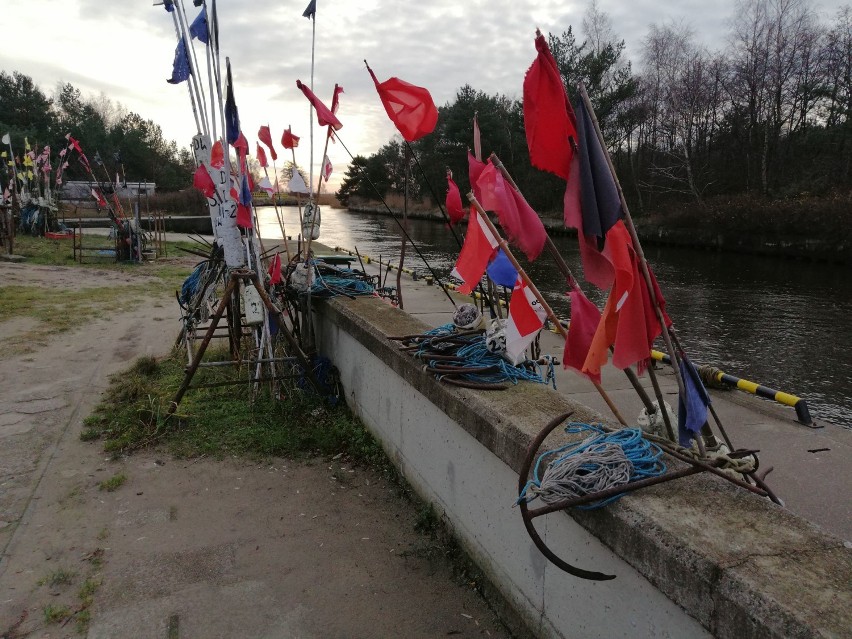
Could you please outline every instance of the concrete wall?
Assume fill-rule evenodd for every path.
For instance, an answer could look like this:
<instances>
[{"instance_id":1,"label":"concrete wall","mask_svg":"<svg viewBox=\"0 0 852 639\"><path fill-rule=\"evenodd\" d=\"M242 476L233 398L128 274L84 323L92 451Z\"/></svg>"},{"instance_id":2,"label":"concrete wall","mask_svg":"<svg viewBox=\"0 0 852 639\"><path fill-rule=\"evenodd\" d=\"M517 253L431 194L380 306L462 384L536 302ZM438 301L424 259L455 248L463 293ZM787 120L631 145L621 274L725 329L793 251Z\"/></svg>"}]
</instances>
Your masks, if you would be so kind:
<instances>
[{"instance_id":1,"label":"concrete wall","mask_svg":"<svg viewBox=\"0 0 852 639\"><path fill-rule=\"evenodd\" d=\"M376 300L334 300L319 304L317 330L320 348L338 367L348 404L375 434L414 488L442 512L464 546L534 635L541 637L802 637L846 637L852 624L852 560L842 543L774 505L712 477L696 476L637 493L601 511L554 514L535 520L538 531L555 552L579 567L618 575L613 581L593 582L573 578L546 561L526 535L519 512L511 507L517 495L518 471L530 440L552 417L571 409L577 421L605 421L602 417L540 385L525 384L503 392L492 393L450 388L437 382L386 336L424 332L423 323Z\"/></svg>"}]
</instances>

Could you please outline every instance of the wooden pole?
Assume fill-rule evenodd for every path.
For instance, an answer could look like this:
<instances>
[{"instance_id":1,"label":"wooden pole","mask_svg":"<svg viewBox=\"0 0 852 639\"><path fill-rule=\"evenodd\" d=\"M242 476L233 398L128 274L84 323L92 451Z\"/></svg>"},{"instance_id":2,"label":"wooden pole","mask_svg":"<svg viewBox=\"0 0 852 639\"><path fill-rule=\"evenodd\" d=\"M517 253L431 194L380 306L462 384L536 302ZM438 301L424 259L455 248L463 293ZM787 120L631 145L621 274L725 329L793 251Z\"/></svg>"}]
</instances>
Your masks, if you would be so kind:
<instances>
[{"instance_id":1,"label":"wooden pole","mask_svg":"<svg viewBox=\"0 0 852 639\"><path fill-rule=\"evenodd\" d=\"M491 233L498 241L499 246L504 252L524 283L530 290L541 305L547 316L555 326L558 333L567 341L567 332L551 308L523 268L521 266L511 251L506 241L501 236L472 192L467 193L468 199L474 206ZM626 422L604 389L599 383L592 381L595 387L621 425L627 426Z\"/></svg>"}]
</instances>

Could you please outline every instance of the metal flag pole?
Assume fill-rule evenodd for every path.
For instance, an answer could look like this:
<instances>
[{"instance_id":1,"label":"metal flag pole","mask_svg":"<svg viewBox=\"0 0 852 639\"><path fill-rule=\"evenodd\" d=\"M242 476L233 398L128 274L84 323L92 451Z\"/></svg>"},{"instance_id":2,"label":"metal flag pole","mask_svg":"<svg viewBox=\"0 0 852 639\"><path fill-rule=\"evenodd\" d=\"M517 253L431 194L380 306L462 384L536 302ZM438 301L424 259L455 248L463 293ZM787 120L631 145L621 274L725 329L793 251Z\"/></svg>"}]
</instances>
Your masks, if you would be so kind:
<instances>
[{"instance_id":1,"label":"metal flag pole","mask_svg":"<svg viewBox=\"0 0 852 639\"><path fill-rule=\"evenodd\" d=\"M183 0L176 0L178 18L188 51L188 60L191 70L191 79L197 95L203 130L202 131L205 135L209 135L208 121L206 110L206 96L204 92L203 85L198 77L198 70L199 68L192 38L189 32L189 24L184 7Z\"/></svg>"},{"instance_id":2,"label":"metal flag pole","mask_svg":"<svg viewBox=\"0 0 852 639\"><path fill-rule=\"evenodd\" d=\"M513 254L506 241L500 234L471 190L467 195L468 200L472 203L488 228L511 263L524 283L528 287L544 310L548 318L554 325L558 333L566 340L568 336L566 330L542 295ZM600 384L592 380L592 382L616 418L622 425L627 426L626 422L609 396Z\"/></svg>"},{"instance_id":3,"label":"metal flag pole","mask_svg":"<svg viewBox=\"0 0 852 639\"><path fill-rule=\"evenodd\" d=\"M309 184L309 192L310 202L314 201L312 188L313 178L314 148L313 125L313 113L314 109L312 101L309 106L309 121L310 153ZM314 1L313 12L311 15L312 29L311 65L310 84L311 92L314 92L315 49L316 19L316 6Z\"/></svg>"}]
</instances>

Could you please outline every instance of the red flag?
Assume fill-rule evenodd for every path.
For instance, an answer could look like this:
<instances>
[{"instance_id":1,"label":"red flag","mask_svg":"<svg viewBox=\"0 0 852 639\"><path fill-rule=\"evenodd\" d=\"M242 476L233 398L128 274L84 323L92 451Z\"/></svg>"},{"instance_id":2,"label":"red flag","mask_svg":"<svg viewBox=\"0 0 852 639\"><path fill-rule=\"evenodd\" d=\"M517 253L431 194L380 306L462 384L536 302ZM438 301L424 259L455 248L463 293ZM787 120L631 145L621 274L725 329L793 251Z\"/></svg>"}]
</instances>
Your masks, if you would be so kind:
<instances>
[{"instance_id":1,"label":"red flag","mask_svg":"<svg viewBox=\"0 0 852 639\"><path fill-rule=\"evenodd\" d=\"M458 187L452 179L452 174L448 169L447 176L448 187L445 204L450 220L450 224L453 225L464 219L466 212L462 204L461 196Z\"/></svg>"},{"instance_id":2,"label":"red flag","mask_svg":"<svg viewBox=\"0 0 852 639\"><path fill-rule=\"evenodd\" d=\"M529 288L524 283L520 276L515 284L509 306L509 318L505 329L506 343L506 352L511 362L516 365L523 360L524 351L535 338L547 317L545 310Z\"/></svg>"},{"instance_id":3,"label":"red flag","mask_svg":"<svg viewBox=\"0 0 852 639\"><path fill-rule=\"evenodd\" d=\"M224 165L224 153L222 144L220 140L217 140L213 145L211 151L211 159L210 163L213 168L222 168Z\"/></svg>"},{"instance_id":4,"label":"red flag","mask_svg":"<svg viewBox=\"0 0 852 639\"><path fill-rule=\"evenodd\" d=\"M283 132L281 141L284 148L291 149L298 147L299 143L299 137L292 134L290 126Z\"/></svg>"},{"instance_id":5,"label":"red flag","mask_svg":"<svg viewBox=\"0 0 852 639\"><path fill-rule=\"evenodd\" d=\"M406 141L412 142L432 132L437 124L438 112L428 90L393 77L381 83L377 79L372 69L368 66L368 70L375 84L378 93L388 116Z\"/></svg>"},{"instance_id":6,"label":"red flag","mask_svg":"<svg viewBox=\"0 0 852 639\"><path fill-rule=\"evenodd\" d=\"M569 137L577 139L576 124L574 113L564 88L559 70L543 35L537 31L535 46L538 52L537 57L528 70L523 83L523 103L524 123L531 164L540 169L548 171L568 180L573 152Z\"/></svg>"},{"instance_id":7,"label":"red flag","mask_svg":"<svg viewBox=\"0 0 852 639\"><path fill-rule=\"evenodd\" d=\"M270 262L269 267L270 281L270 285L273 286L281 282L282 278L281 273L281 263L280 254L276 253Z\"/></svg>"},{"instance_id":8,"label":"red flag","mask_svg":"<svg viewBox=\"0 0 852 639\"><path fill-rule=\"evenodd\" d=\"M586 374L597 374L606 362L609 346L614 346L613 365L621 369L636 364L641 374L650 357L650 351L654 340L662 331L651 302L646 283L640 272L639 260L623 222L619 221L607 234L605 251L615 268L614 283L582 369ZM656 293L660 290L652 275L652 284ZM669 325L671 320L664 313L664 321ZM659 299L664 304L661 293Z\"/></svg>"},{"instance_id":9,"label":"red flag","mask_svg":"<svg viewBox=\"0 0 852 639\"><path fill-rule=\"evenodd\" d=\"M509 185L494 165L489 163L483 170L477 182L481 192L483 209L496 211L501 225L511 242L520 247L530 261L535 260L543 249L547 235L540 218L524 199L522 195Z\"/></svg>"},{"instance_id":10,"label":"red flag","mask_svg":"<svg viewBox=\"0 0 852 639\"><path fill-rule=\"evenodd\" d=\"M266 155L263 149L260 145L260 143L257 143L256 148L256 156L261 168L267 168L268 166Z\"/></svg>"},{"instance_id":11,"label":"red flag","mask_svg":"<svg viewBox=\"0 0 852 639\"><path fill-rule=\"evenodd\" d=\"M594 336L602 314L597 308L582 292L575 284L569 294L570 302L571 318L563 355L563 364L565 368L572 368L582 373L585 362ZM599 369L597 373L591 372L585 374L596 383L601 382Z\"/></svg>"},{"instance_id":12,"label":"red flag","mask_svg":"<svg viewBox=\"0 0 852 639\"><path fill-rule=\"evenodd\" d=\"M237 150L239 155L248 155L249 144L247 139L241 131L240 131L237 139L233 142L232 146Z\"/></svg>"},{"instance_id":13,"label":"red flag","mask_svg":"<svg viewBox=\"0 0 852 639\"><path fill-rule=\"evenodd\" d=\"M65 136L67 140L68 140L70 144L77 152L82 154L83 152L80 145L78 141L72 137L70 133Z\"/></svg>"},{"instance_id":14,"label":"red flag","mask_svg":"<svg viewBox=\"0 0 852 639\"><path fill-rule=\"evenodd\" d=\"M482 219L475 207L471 207L471 215L464 243L452 274L465 282L459 288L460 293L470 293L479 282L486 269L488 264L495 254L499 245L498 241L491 232L487 225Z\"/></svg>"},{"instance_id":15,"label":"red flag","mask_svg":"<svg viewBox=\"0 0 852 639\"><path fill-rule=\"evenodd\" d=\"M339 95L344 92L343 88L336 84L335 84L332 101L331 108L332 113L336 114L339 108Z\"/></svg>"},{"instance_id":16,"label":"red flag","mask_svg":"<svg viewBox=\"0 0 852 639\"><path fill-rule=\"evenodd\" d=\"M302 91L306 98L310 101L317 113L318 122L320 126L331 126L335 130L342 128L342 124L331 110L323 104L315 94L311 91L309 87L297 80L296 85Z\"/></svg>"},{"instance_id":17,"label":"red flag","mask_svg":"<svg viewBox=\"0 0 852 639\"><path fill-rule=\"evenodd\" d=\"M268 126L260 126L258 133L258 137L260 141L264 143L269 150L273 161L277 160L277 154L272 143L271 135L270 130Z\"/></svg>"},{"instance_id":18,"label":"red flag","mask_svg":"<svg viewBox=\"0 0 852 639\"><path fill-rule=\"evenodd\" d=\"M251 206L238 203L236 221L237 225L241 228L253 228Z\"/></svg>"},{"instance_id":19,"label":"red flag","mask_svg":"<svg viewBox=\"0 0 852 639\"><path fill-rule=\"evenodd\" d=\"M213 197L216 191L216 187L206 167L202 164L200 164L195 171L193 178L193 186L201 191L205 197Z\"/></svg>"},{"instance_id":20,"label":"red flag","mask_svg":"<svg viewBox=\"0 0 852 639\"><path fill-rule=\"evenodd\" d=\"M477 183L479 178L487 164L474 157L468 149L468 167L469 179L475 198L482 203L482 199L481 190Z\"/></svg>"},{"instance_id":21,"label":"red flag","mask_svg":"<svg viewBox=\"0 0 852 639\"><path fill-rule=\"evenodd\" d=\"M92 195L95 199L99 207L105 208L107 207L107 203L100 192L93 188L91 190Z\"/></svg>"}]
</instances>

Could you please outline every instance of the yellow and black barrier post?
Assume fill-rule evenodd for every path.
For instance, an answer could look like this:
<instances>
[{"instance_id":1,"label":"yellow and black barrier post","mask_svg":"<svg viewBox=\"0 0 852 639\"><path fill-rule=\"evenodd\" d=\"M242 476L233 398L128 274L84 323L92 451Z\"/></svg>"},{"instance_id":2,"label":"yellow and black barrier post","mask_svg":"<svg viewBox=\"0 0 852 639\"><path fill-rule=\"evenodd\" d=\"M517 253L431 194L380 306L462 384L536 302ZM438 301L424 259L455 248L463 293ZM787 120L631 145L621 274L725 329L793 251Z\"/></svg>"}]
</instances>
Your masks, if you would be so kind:
<instances>
[{"instance_id":1,"label":"yellow and black barrier post","mask_svg":"<svg viewBox=\"0 0 852 639\"><path fill-rule=\"evenodd\" d=\"M812 428L822 427L814 421L810 415L806 400L791 394L773 389L714 369L712 376L713 380L719 383L734 387L757 396L777 402L795 409L798 421L803 424ZM667 354L652 349L652 359L671 365L671 360Z\"/></svg>"}]
</instances>

